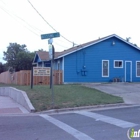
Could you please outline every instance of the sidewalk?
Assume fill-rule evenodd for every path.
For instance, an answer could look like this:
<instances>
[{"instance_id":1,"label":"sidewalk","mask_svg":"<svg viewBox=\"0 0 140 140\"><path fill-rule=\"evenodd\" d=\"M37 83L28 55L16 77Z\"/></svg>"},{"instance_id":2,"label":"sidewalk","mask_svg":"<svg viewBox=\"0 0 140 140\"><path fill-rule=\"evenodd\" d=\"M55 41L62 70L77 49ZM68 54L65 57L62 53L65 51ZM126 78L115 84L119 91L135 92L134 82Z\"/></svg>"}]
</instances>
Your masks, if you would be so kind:
<instances>
[{"instance_id":1,"label":"sidewalk","mask_svg":"<svg viewBox=\"0 0 140 140\"><path fill-rule=\"evenodd\" d=\"M19 113L17 114L24 113L29 113L24 107L19 104L9 97L5 96L0 96L0 114L8 114Z\"/></svg>"}]
</instances>

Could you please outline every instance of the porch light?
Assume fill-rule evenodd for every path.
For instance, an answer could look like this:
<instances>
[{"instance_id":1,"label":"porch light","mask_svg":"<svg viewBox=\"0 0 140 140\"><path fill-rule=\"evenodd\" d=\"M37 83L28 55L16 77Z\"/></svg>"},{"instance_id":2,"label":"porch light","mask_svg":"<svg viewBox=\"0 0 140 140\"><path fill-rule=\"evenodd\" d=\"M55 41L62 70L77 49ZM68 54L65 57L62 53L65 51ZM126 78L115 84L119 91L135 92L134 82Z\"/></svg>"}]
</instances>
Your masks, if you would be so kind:
<instances>
[{"instance_id":1,"label":"porch light","mask_svg":"<svg viewBox=\"0 0 140 140\"><path fill-rule=\"evenodd\" d=\"M113 41L112 43L113 47L115 45L115 41Z\"/></svg>"},{"instance_id":2,"label":"porch light","mask_svg":"<svg viewBox=\"0 0 140 140\"><path fill-rule=\"evenodd\" d=\"M83 68L85 69L86 67L84 64Z\"/></svg>"}]
</instances>

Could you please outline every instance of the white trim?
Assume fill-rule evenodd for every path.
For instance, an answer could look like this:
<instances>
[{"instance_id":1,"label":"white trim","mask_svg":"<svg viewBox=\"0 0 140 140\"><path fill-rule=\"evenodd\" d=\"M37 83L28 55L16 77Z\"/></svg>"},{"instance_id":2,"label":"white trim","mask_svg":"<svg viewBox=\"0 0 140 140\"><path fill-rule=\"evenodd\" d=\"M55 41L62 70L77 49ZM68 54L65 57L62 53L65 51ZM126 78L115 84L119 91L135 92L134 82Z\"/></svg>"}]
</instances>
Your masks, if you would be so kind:
<instances>
[{"instance_id":1,"label":"white trim","mask_svg":"<svg viewBox=\"0 0 140 140\"><path fill-rule=\"evenodd\" d=\"M114 68L123 68L123 60L114 60ZM117 61L122 62L122 66L120 67L115 67L115 62Z\"/></svg>"},{"instance_id":2,"label":"white trim","mask_svg":"<svg viewBox=\"0 0 140 140\"><path fill-rule=\"evenodd\" d=\"M58 60L57 63L57 68L55 69L60 70L60 60Z\"/></svg>"},{"instance_id":3,"label":"white trim","mask_svg":"<svg viewBox=\"0 0 140 140\"><path fill-rule=\"evenodd\" d=\"M44 67L44 62L42 62L42 67Z\"/></svg>"},{"instance_id":4,"label":"white trim","mask_svg":"<svg viewBox=\"0 0 140 140\"><path fill-rule=\"evenodd\" d=\"M62 55L57 57L58 58L54 58L56 59L60 58L75 52L82 49L86 48L90 46L98 43L103 41L112 37L115 37L119 39L133 47L139 50L140 50L140 48L136 46L129 42L128 42L124 39L115 34L113 34L107 37L102 38L104 39L99 39L96 41L95 42L93 41L94 42L85 46L82 46L82 47L78 49L78 46L76 50L75 48L75 50ZM79 45L79 47L80 47L80 46Z\"/></svg>"},{"instance_id":5,"label":"white trim","mask_svg":"<svg viewBox=\"0 0 140 140\"><path fill-rule=\"evenodd\" d=\"M62 74L63 78L63 84L64 82L64 58L63 56L62 62L62 66L63 76Z\"/></svg>"},{"instance_id":6,"label":"white trim","mask_svg":"<svg viewBox=\"0 0 140 140\"><path fill-rule=\"evenodd\" d=\"M126 81L126 63L130 63L130 82L132 82L132 61L125 61L125 83Z\"/></svg>"},{"instance_id":7,"label":"white trim","mask_svg":"<svg viewBox=\"0 0 140 140\"><path fill-rule=\"evenodd\" d=\"M37 52L36 52L33 62L33 64L37 55L41 63L42 61L39 56ZM38 63L38 62L37 61L37 63Z\"/></svg>"},{"instance_id":8,"label":"white trim","mask_svg":"<svg viewBox=\"0 0 140 140\"><path fill-rule=\"evenodd\" d=\"M140 61L136 61L136 77L140 77L140 76L137 75L137 62L140 62Z\"/></svg>"},{"instance_id":9,"label":"white trim","mask_svg":"<svg viewBox=\"0 0 140 140\"><path fill-rule=\"evenodd\" d=\"M102 60L102 77L109 77L109 60ZM107 61L108 63L108 76L103 76L103 61Z\"/></svg>"},{"instance_id":10,"label":"white trim","mask_svg":"<svg viewBox=\"0 0 140 140\"><path fill-rule=\"evenodd\" d=\"M34 63L37 53L36 52L32 63Z\"/></svg>"},{"instance_id":11,"label":"white trim","mask_svg":"<svg viewBox=\"0 0 140 140\"><path fill-rule=\"evenodd\" d=\"M140 48L131 43L120 37L114 34L115 37L121 40L135 48L139 50L140 50Z\"/></svg>"}]
</instances>

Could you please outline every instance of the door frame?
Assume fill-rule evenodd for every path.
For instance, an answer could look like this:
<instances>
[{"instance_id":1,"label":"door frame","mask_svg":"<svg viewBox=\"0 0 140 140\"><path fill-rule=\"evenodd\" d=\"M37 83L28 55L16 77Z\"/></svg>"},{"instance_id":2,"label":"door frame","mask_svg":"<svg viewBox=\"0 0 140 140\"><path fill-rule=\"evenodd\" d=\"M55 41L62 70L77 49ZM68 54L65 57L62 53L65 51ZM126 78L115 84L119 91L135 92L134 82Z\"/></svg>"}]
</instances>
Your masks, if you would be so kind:
<instances>
[{"instance_id":1,"label":"door frame","mask_svg":"<svg viewBox=\"0 0 140 140\"><path fill-rule=\"evenodd\" d=\"M109 77L109 60L102 60L102 77L108 77ZM106 61L108 62L108 75L106 75L104 76L103 73L103 62Z\"/></svg>"},{"instance_id":2,"label":"door frame","mask_svg":"<svg viewBox=\"0 0 140 140\"><path fill-rule=\"evenodd\" d=\"M126 64L129 63L130 63L130 82L132 82L132 61L125 61L125 83L126 81L126 72L127 72L126 68Z\"/></svg>"}]
</instances>

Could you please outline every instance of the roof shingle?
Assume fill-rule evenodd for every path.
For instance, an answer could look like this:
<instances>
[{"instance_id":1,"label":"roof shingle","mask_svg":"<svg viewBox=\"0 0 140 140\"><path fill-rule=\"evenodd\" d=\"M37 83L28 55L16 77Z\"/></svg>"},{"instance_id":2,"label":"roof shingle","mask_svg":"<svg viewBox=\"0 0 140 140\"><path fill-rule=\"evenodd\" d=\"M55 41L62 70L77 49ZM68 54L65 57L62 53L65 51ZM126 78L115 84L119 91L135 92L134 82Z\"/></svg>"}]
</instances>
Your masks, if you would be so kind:
<instances>
[{"instance_id":1,"label":"roof shingle","mask_svg":"<svg viewBox=\"0 0 140 140\"><path fill-rule=\"evenodd\" d=\"M73 47L70 48L61 52L55 52L55 59L59 58L71 53L81 49L85 47L89 46L102 41L111 37L116 37L127 43L132 46L139 50L140 50L140 48L135 46L133 45L135 44L133 44L129 42L128 42L120 37L114 34L101 38L97 39L83 44ZM39 51L37 52L36 52L42 61L46 61L47 60L48 62L49 58L49 53L45 51Z\"/></svg>"},{"instance_id":2,"label":"roof shingle","mask_svg":"<svg viewBox=\"0 0 140 140\"><path fill-rule=\"evenodd\" d=\"M48 60L46 61L50 60L49 57L49 52L45 51L38 51L37 50L36 55L37 53L41 61L45 61ZM62 52L55 52L55 56L60 55L58 54Z\"/></svg>"}]
</instances>

